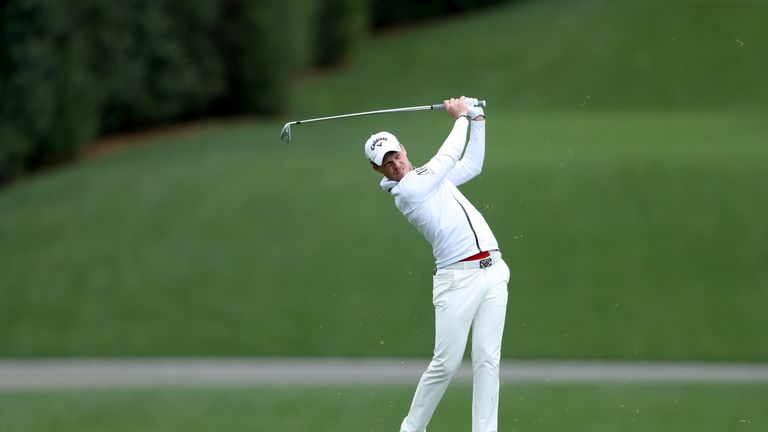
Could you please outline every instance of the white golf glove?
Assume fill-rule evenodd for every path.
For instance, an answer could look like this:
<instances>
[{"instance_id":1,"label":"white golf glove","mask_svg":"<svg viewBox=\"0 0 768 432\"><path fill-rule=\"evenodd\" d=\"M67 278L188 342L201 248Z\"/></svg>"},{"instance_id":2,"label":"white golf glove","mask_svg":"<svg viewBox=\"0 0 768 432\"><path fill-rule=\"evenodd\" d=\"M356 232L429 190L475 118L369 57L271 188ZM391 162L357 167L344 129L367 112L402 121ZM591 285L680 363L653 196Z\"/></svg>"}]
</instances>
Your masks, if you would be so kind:
<instances>
[{"instance_id":1,"label":"white golf glove","mask_svg":"<svg viewBox=\"0 0 768 432\"><path fill-rule=\"evenodd\" d=\"M468 108L468 114L472 120L479 116L484 116L484 111L482 107L478 106L479 102L477 98L472 98L466 97L465 102Z\"/></svg>"}]
</instances>

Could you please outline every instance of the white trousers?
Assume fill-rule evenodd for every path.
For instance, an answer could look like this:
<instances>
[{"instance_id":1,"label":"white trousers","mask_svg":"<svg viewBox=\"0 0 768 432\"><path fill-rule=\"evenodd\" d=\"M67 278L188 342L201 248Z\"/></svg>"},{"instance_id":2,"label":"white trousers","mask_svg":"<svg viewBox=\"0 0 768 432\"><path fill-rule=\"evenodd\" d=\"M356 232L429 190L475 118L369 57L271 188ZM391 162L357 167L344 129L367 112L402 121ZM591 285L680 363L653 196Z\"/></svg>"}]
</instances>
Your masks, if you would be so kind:
<instances>
[{"instance_id":1,"label":"white trousers","mask_svg":"<svg viewBox=\"0 0 768 432\"><path fill-rule=\"evenodd\" d=\"M500 356L507 301L507 286L510 275L509 267L500 258L500 253L495 252L498 257L490 268L464 270L438 269L433 279L433 301L435 308L435 346L433 358L419 381L409 412L401 425L400 432L424 432L436 408L462 361L470 329L472 334L473 395L472 414L472 432L497 432Z\"/></svg>"}]
</instances>

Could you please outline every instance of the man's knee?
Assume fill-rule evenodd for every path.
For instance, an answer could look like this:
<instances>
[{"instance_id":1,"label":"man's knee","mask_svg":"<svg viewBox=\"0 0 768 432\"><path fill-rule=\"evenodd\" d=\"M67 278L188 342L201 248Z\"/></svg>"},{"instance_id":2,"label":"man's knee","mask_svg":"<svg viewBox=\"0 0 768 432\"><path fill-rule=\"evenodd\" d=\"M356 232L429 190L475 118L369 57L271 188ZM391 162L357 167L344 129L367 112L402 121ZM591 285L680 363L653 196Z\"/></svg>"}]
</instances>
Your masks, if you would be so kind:
<instances>
[{"instance_id":1,"label":"man's knee","mask_svg":"<svg viewBox=\"0 0 768 432\"><path fill-rule=\"evenodd\" d=\"M454 357L446 358L434 357L429 367L430 371L437 377L450 379L456 374L461 364L462 356L452 356Z\"/></svg>"}]
</instances>

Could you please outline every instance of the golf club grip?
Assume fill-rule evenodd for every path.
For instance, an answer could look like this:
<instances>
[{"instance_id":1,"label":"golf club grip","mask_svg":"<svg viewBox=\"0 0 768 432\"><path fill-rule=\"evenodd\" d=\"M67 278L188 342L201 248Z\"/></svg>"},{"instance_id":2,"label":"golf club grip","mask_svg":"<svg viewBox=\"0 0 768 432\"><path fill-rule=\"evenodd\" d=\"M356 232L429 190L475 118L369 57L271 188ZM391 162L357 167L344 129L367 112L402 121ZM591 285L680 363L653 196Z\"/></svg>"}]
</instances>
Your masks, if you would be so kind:
<instances>
[{"instance_id":1,"label":"golf club grip","mask_svg":"<svg viewBox=\"0 0 768 432\"><path fill-rule=\"evenodd\" d=\"M431 109L443 109L444 107L445 106L441 103L442 104L435 104L431 105ZM484 100L479 100L478 102L478 106L483 108L486 107L486 101Z\"/></svg>"}]
</instances>

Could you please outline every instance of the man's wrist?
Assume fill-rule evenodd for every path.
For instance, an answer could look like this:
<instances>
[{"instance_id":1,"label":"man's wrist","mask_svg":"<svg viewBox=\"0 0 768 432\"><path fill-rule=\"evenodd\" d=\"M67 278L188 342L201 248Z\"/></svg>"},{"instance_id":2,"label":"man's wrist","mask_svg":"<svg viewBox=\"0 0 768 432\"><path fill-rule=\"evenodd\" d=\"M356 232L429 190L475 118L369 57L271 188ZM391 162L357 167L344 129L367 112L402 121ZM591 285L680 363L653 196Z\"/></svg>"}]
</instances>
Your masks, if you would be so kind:
<instances>
[{"instance_id":1,"label":"man's wrist","mask_svg":"<svg viewBox=\"0 0 768 432\"><path fill-rule=\"evenodd\" d=\"M472 120L468 113L464 113L459 115L456 117L456 121L457 120L461 118L464 117L469 121L471 121Z\"/></svg>"},{"instance_id":2,"label":"man's wrist","mask_svg":"<svg viewBox=\"0 0 768 432\"><path fill-rule=\"evenodd\" d=\"M480 115L476 116L471 120L476 121L485 121L485 119L486 119L484 115Z\"/></svg>"}]
</instances>

